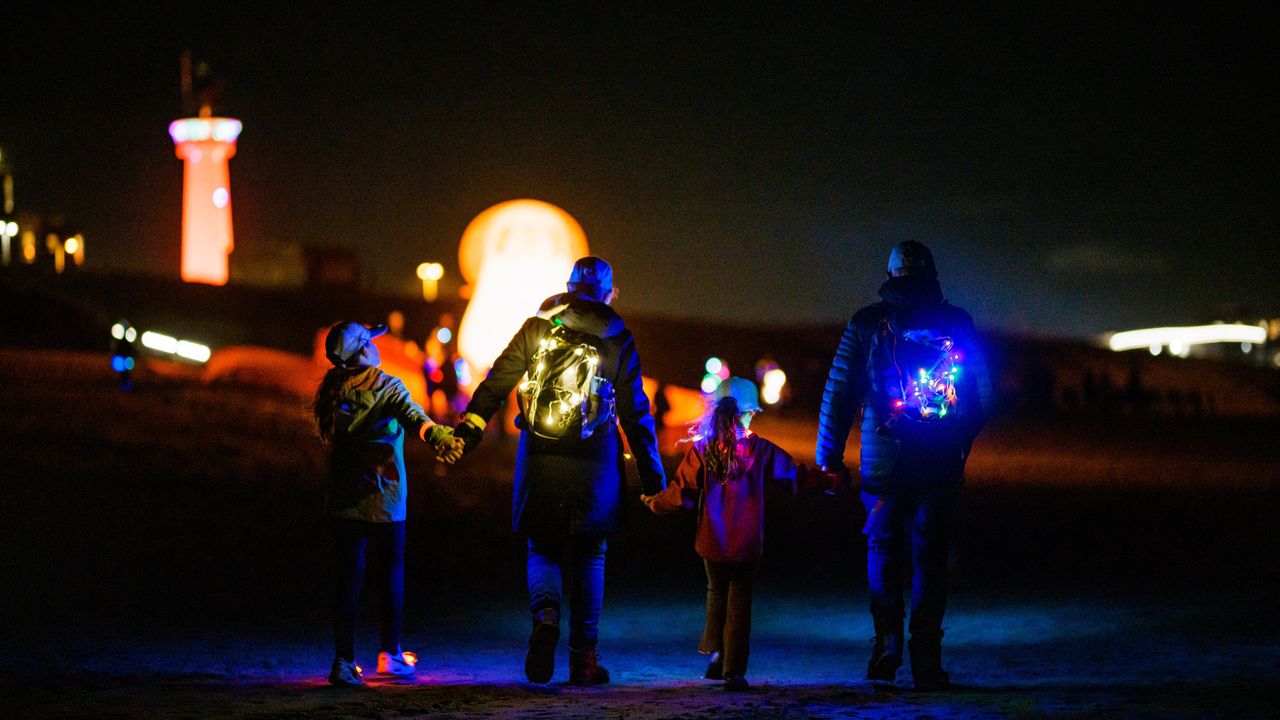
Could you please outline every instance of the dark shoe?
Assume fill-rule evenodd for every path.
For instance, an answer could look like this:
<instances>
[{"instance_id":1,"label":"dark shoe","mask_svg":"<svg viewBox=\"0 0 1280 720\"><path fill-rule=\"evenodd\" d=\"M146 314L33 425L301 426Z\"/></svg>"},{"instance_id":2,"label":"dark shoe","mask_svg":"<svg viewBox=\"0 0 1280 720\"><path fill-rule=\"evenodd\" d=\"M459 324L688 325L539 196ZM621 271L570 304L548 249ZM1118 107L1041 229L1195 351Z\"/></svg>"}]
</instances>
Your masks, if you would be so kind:
<instances>
[{"instance_id":1,"label":"dark shoe","mask_svg":"<svg viewBox=\"0 0 1280 720\"><path fill-rule=\"evenodd\" d=\"M570 648L570 685L587 686L606 684L610 682L610 676L608 670L603 666L599 664L599 658L594 647L578 651Z\"/></svg>"},{"instance_id":2,"label":"dark shoe","mask_svg":"<svg viewBox=\"0 0 1280 720\"><path fill-rule=\"evenodd\" d=\"M908 644L914 685L916 690L925 691L937 691L946 690L951 687L949 675L942 667L941 656L940 640L924 640L913 637Z\"/></svg>"},{"instance_id":3,"label":"dark shoe","mask_svg":"<svg viewBox=\"0 0 1280 720\"><path fill-rule=\"evenodd\" d=\"M726 676L724 679L724 690L732 692L745 692L750 690L750 686L747 680L742 676Z\"/></svg>"},{"instance_id":4,"label":"dark shoe","mask_svg":"<svg viewBox=\"0 0 1280 720\"><path fill-rule=\"evenodd\" d=\"M529 645L525 663L525 673L529 681L539 683L550 682L554 672L554 658L560 632L558 611L548 608L537 612L533 618L533 626L529 641Z\"/></svg>"},{"instance_id":5,"label":"dark shoe","mask_svg":"<svg viewBox=\"0 0 1280 720\"><path fill-rule=\"evenodd\" d=\"M896 677L896 673L902 662L902 637L898 635L887 634L875 636L872 641L873 645L872 653L868 665L867 676L868 680L892 683Z\"/></svg>"},{"instance_id":6,"label":"dark shoe","mask_svg":"<svg viewBox=\"0 0 1280 720\"><path fill-rule=\"evenodd\" d=\"M718 680L724 679L723 670L723 659L722 655L719 651L715 651L710 655L704 676L705 679Z\"/></svg>"}]
</instances>

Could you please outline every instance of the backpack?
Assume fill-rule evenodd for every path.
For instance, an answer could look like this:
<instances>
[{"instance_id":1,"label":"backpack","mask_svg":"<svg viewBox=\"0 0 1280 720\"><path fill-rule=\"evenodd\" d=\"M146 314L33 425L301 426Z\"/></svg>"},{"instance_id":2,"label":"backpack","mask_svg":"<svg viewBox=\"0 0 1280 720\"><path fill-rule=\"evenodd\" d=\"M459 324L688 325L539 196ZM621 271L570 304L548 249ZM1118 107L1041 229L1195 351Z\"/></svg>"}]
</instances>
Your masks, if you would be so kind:
<instances>
[{"instance_id":1,"label":"backpack","mask_svg":"<svg viewBox=\"0 0 1280 720\"><path fill-rule=\"evenodd\" d=\"M884 419L881 429L892 428L896 431L928 433L935 430L957 427L965 416L965 398L961 397L959 379L963 349L958 347L949 328L903 328L896 313L889 311L881 318L878 329L871 339L868 355L871 399L877 406L877 416Z\"/></svg>"},{"instance_id":2,"label":"backpack","mask_svg":"<svg viewBox=\"0 0 1280 720\"><path fill-rule=\"evenodd\" d=\"M598 428L613 421L615 414L615 397L613 383L597 374L601 358L597 336L567 328L558 317L552 319L552 329L540 340L538 349L531 358L525 381L518 386L517 400L527 428L538 437L560 441L583 440L591 437Z\"/></svg>"}]
</instances>

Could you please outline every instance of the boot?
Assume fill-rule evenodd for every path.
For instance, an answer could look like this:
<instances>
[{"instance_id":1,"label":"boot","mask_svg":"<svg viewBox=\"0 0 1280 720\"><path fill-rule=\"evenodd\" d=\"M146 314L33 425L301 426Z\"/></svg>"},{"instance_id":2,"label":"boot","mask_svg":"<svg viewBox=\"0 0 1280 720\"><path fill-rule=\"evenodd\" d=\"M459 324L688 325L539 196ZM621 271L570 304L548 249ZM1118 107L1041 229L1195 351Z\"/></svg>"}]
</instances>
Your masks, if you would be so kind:
<instances>
[{"instance_id":1,"label":"boot","mask_svg":"<svg viewBox=\"0 0 1280 720\"><path fill-rule=\"evenodd\" d=\"M554 672L554 659L560 633L558 611L553 608L546 608L535 613L532 619L532 630L529 640L529 645L525 663L526 676L530 682L545 683L550 681Z\"/></svg>"},{"instance_id":2,"label":"boot","mask_svg":"<svg viewBox=\"0 0 1280 720\"><path fill-rule=\"evenodd\" d=\"M868 664L867 675L868 680L893 683L896 677L896 673L902 662L902 636L891 634L877 634L873 639L872 653Z\"/></svg>"},{"instance_id":3,"label":"boot","mask_svg":"<svg viewBox=\"0 0 1280 720\"><path fill-rule=\"evenodd\" d=\"M868 663L867 680L893 683L895 679L897 670L902 665L903 643L903 619L890 620L878 618L873 618L876 634L872 641L873 646L871 657Z\"/></svg>"},{"instance_id":4,"label":"boot","mask_svg":"<svg viewBox=\"0 0 1280 720\"><path fill-rule=\"evenodd\" d=\"M594 646L589 646L581 651L570 648L570 684L582 686L589 686L610 683L610 676L608 670L603 666L599 664L599 659Z\"/></svg>"},{"instance_id":5,"label":"boot","mask_svg":"<svg viewBox=\"0 0 1280 720\"><path fill-rule=\"evenodd\" d=\"M932 639L918 638L913 636L908 643L914 685L916 690L927 691L937 691L949 689L950 684L949 674L942 668L941 657L940 639Z\"/></svg>"}]
</instances>

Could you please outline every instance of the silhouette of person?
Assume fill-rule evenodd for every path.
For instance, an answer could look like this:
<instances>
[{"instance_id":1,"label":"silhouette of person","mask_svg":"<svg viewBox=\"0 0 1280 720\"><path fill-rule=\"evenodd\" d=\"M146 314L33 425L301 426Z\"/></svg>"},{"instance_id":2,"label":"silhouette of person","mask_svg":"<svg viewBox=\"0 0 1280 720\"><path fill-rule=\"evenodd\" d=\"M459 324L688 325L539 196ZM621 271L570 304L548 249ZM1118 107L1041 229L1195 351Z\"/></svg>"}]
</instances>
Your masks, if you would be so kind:
<instances>
[{"instance_id":1,"label":"silhouette of person","mask_svg":"<svg viewBox=\"0 0 1280 720\"><path fill-rule=\"evenodd\" d=\"M913 680L917 689L948 688L950 680L941 663L942 622L947 599L946 576L951 515L971 446L993 406L993 392L985 360L970 314L944 301L932 254L923 244L908 241L895 246L890 255L886 280L878 291L883 301L860 309L848 322L831 366L824 393L816 451L817 463L826 471L848 475L843 453L853 421L861 416L861 498L867 512L868 577L875 639L866 677L872 680L892 682L902 661L904 608L902 578L909 539L912 577L909 650ZM926 367L944 369L939 377Z\"/></svg>"}]
</instances>

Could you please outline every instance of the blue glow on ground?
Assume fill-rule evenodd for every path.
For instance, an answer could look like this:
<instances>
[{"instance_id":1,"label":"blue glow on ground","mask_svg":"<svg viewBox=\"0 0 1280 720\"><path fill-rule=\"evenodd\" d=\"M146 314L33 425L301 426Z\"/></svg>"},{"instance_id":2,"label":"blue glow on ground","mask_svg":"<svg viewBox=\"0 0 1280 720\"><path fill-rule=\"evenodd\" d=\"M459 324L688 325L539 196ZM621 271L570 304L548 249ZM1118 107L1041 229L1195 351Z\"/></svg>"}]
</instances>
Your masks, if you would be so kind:
<instances>
[{"instance_id":1,"label":"blue glow on ground","mask_svg":"<svg viewBox=\"0 0 1280 720\"><path fill-rule=\"evenodd\" d=\"M51 644L22 659L25 673L59 665L57 678L153 678L131 692L158 695L146 702L204 703L225 713L237 702L262 710L327 713L337 697L376 713L466 710L478 717L590 717L646 709L630 716L891 717L977 718L1024 715L1126 717L1136 712L1161 717L1193 717L1222 702L1221 693L1250 689L1243 715L1269 697L1265 689L1280 659L1280 643L1234 642L1177 627L1206 607L1184 602L1175 614L1138 598L1087 601L998 601L959 597L948 616L945 662L959 688L952 693L915 693L905 665L894 686L875 686L862 680L871 629L862 597L760 593L756 607L749 678L756 690L748 695L724 694L714 682L699 679L705 658L695 653L703 607L696 587L688 592L647 598L607 596L599 651L615 678L608 688L583 689L566 686L565 642L561 641L553 683L543 686L527 684L521 674L527 626L518 598L441 612L409 612L403 644L420 655L420 674L412 680L370 678L374 693L327 688L323 678L330 659L323 617L183 635L180 646L164 630L79 638L77 656L70 661ZM376 643L371 616L357 639L358 661L372 669Z\"/></svg>"}]
</instances>

